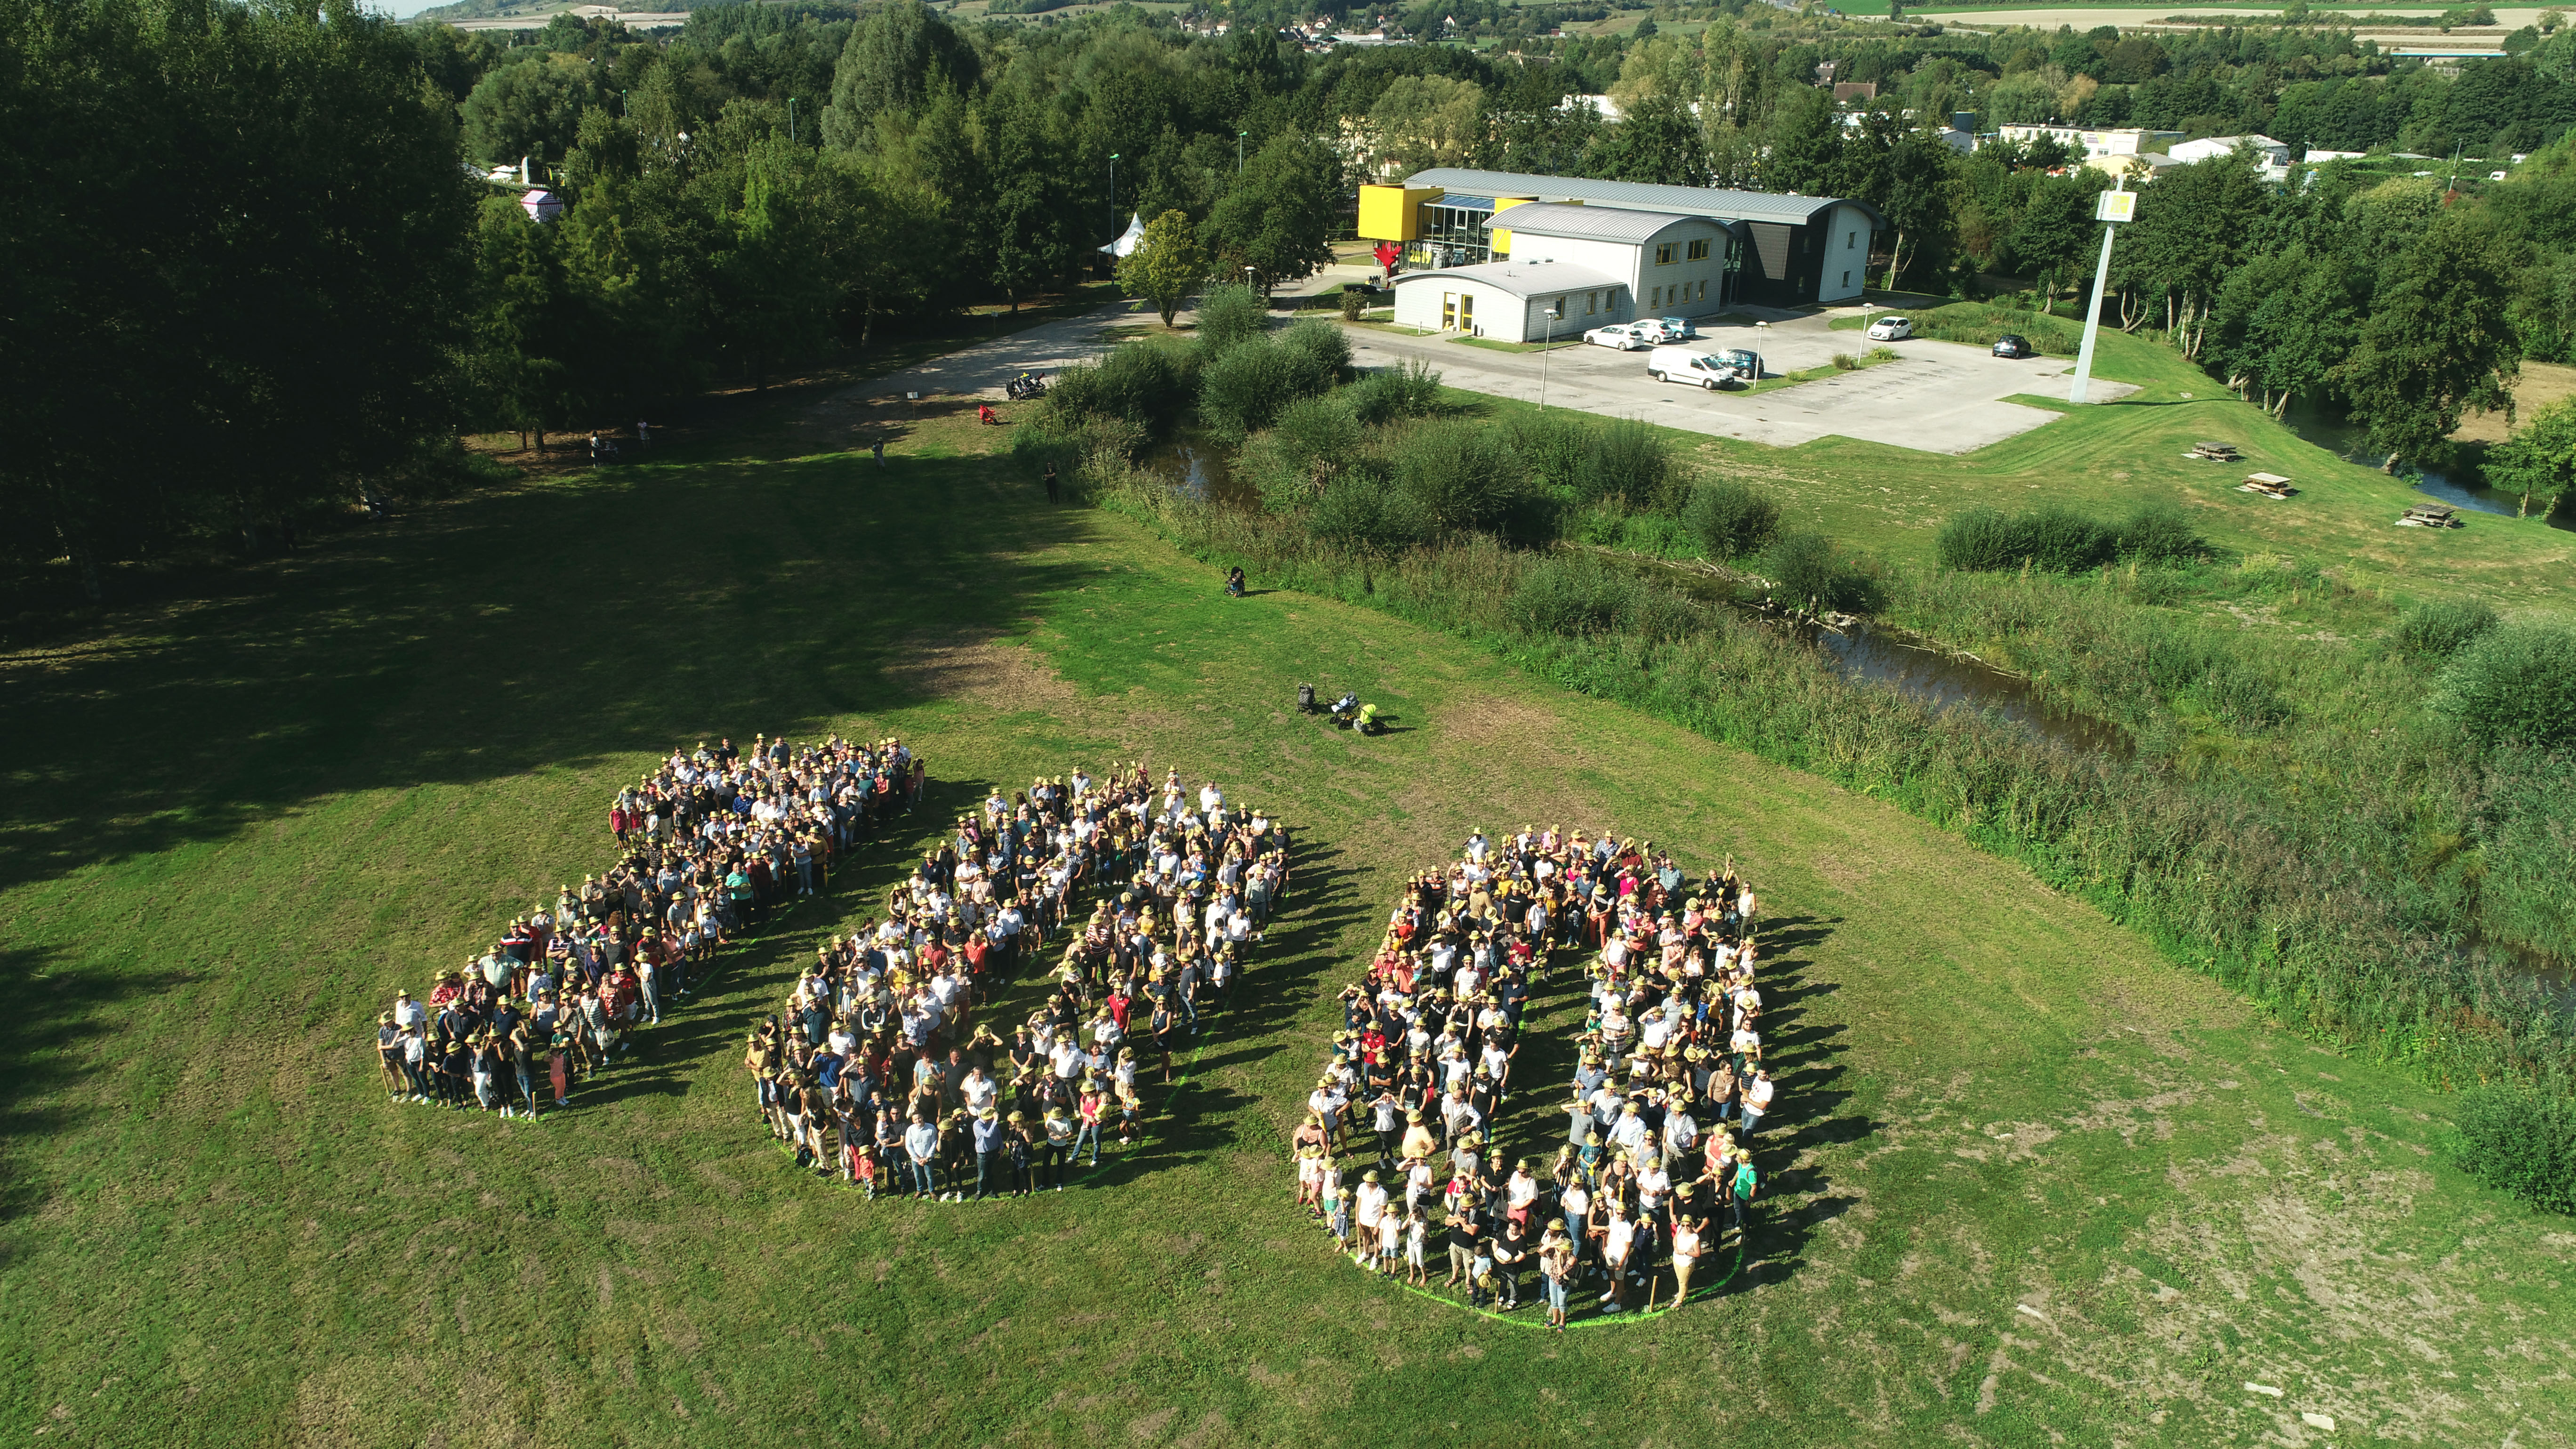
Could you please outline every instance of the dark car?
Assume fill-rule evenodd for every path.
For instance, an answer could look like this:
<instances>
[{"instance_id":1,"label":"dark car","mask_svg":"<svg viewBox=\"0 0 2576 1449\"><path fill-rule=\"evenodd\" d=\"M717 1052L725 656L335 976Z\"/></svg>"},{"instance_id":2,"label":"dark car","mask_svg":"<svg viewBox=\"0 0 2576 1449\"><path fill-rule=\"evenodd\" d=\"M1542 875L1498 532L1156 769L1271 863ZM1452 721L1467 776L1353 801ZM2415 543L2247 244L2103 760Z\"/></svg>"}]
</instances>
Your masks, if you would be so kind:
<instances>
[{"instance_id":1,"label":"dark car","mask_svg":"<svg viewBox=\"0 0 2576 1449\"><path fill-rule=\"evenodd\" d=\"M1999 338L1992 348L1992 355L2002 358L2026 358L2038 355L2037 351L2026 338L2017 334L2005 334Z\"/></svg>"}]
</instances>

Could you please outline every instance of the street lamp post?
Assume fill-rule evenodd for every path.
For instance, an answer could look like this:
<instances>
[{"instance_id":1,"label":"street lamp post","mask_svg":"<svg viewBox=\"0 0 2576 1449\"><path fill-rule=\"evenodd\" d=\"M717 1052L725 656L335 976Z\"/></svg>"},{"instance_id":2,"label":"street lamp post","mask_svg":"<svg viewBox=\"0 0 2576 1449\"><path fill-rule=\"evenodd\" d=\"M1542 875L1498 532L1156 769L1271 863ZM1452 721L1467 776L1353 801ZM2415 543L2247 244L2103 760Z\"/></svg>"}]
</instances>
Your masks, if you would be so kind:
<instances>
[{"instance_id":1,"label":"street lamp post","mask_svg":"<svg viewBox=\"0 0 2576 1449\"><path fill-rule=\"evenodd\" d=\"M1242 173L1244 165L1244 140L1248 135L1248 131L1238 131L1238 176Z\"/></svg>"},{"instance_id":2,"label":"street lamp post","mask_svg":"<svg viewBox=\"0 0 2576 1449\"><path fill-rule=\"evenodd\" d=\"M1116 164L1120 158L1119 153L1112 153L1109 157L1108 206L1108 217L1113 249L1120 232L1115 225L1115 180Z\"/></svg>"},{"instance_id":3,"label":"street lamp post","mask_svg":"<svg viewBox=\"0 0 2576 1449\"><path fill-rule=\"evenodd\" d=\"M791 146L795 145L796 139L795 110L797 102L797 98L791 96L788 108L788 117L790 124L790 132Z\"/></svg>"},{"instance_id":4,"label":"street lamp post","mask_svg":"<svg viewBox=\"0 0 2576 1449\"><path fill-rule=\"evenodd\" d=\"M1548 320L1547 343L1542 352L1542 389L1538 407L1543 411L1545 407L1550 364L1552 360L1553 323L1563 317L1565 302L1561 297L1545 314Z\"/></svg>"}]
</instances>

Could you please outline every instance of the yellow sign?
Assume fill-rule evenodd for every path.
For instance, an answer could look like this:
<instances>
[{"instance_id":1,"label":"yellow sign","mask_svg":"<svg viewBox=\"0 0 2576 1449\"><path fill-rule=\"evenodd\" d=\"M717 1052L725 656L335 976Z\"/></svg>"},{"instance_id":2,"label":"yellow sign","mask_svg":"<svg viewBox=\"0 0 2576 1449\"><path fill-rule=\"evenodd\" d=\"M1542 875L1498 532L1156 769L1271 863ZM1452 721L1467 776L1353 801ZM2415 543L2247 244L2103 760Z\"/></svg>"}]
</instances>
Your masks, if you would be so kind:
<instances>
[{"instance_id":1,"label":"yellow sign","mask_svg":"<svg viewBox=\"0 0 2576 1449\"><path fill-rule=\"evenodd\" d=\"M2098 198L2096 220L2105 222L2125 223L2133 220L2139 193L2114 190L2101 193Z\"/></svg>"}]
</instances>

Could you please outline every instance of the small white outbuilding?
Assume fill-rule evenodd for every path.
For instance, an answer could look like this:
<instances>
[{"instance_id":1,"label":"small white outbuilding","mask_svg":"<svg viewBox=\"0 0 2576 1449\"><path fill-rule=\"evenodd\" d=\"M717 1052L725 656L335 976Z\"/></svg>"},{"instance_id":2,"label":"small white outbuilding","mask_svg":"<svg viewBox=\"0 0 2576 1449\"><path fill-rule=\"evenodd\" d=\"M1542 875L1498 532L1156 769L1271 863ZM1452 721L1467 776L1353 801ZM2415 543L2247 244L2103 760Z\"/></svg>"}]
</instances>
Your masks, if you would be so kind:
<instances>
[{"instance_id":1,"label":"small white outbuilding","mask_svg":"<svg viewBox=\"0 0 2576 1449\"><path fill-rule=\"evenodd\" d=\"M1573 263L1504 261L1397 275L1393 322L1427 331L1451 331L1516 343L1573 338L1590 328L1634 319L1633 298L1625 284L1599 271Z\"/></svg>"}]
</instances>

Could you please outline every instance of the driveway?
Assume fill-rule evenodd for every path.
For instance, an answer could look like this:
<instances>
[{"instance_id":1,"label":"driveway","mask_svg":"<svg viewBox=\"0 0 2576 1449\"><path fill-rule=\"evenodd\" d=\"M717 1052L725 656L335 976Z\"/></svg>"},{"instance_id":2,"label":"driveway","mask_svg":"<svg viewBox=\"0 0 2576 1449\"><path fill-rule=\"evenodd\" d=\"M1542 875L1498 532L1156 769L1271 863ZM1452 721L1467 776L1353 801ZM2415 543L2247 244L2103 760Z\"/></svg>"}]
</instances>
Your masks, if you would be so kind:
<instances>
[{"instance_id":1,"label":"driveway","mask_svg":"<svg viewBox=\"0 0 2576 1449\"><path fill-rule=\"evenodd\" d=\"M1051 376L1068 365L1095 361L1131 329L1159 329L1161 322L1149 304L1123 300L1084 314L1004 335L903 371L871 378L835 396L835 402L891 397L899 400L909 390L929 397L940 393L1002 399L1007 382L1022 372L1041 372ZM1185 321L1191 315L1186 309L1174 320Z\"/></svg>"},{"instance_id":2,"label":"driveway","mask_svg":"<svg viewBox=\"0 0 2576 1449\"><path fill-rule=\"evenodd\" d=\"M2059 414L2002 399L2015 394L2064 396L2071 364L2061 358L1999 359L1978 348L1924 339L1872 345L1857 331L1830 331L1822 315L1764 326L1715 324L1681 346L1708 352L1743 346L1764 355L1767 376L1827 365L1836 352L1862 353L1877 345L1890 346L1901 360L1807 383L1749 395L1655 382L1645 374L1646 353L1577 346L1541 354L1503 352L1467 346L1445 337L1416 337L1374 327L1351 327L1355 362L1385 367L1420 358L1439 370L1449 386L1522 400L1546 402L1606 416L1642 418L1665 426L1787 447L1837 435L1928 452L1969 453L2042 425ZM2104 401L2135 391L2132 385L2094 380L2093 396Z\"/></svg>"}]
</instances>

